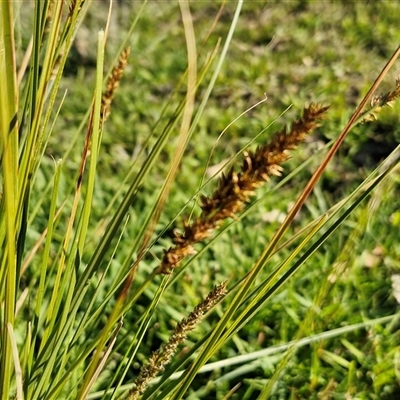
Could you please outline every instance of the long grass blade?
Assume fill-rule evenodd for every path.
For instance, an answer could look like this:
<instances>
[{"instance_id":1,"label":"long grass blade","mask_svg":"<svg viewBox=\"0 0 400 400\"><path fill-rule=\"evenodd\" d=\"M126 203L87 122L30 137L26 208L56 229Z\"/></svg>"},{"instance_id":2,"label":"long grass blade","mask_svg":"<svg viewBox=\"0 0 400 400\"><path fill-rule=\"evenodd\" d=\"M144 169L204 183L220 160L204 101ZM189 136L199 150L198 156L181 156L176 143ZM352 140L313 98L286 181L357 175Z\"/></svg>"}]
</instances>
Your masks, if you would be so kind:
<instances>
[{"instance_id":1,"label":"long grass blade","mask_svg":"<svg viewBox=\"0 0 400 400\"><path fill-rule=\"evenodd\" d=\"M1 259L0 284L0 302L4 304L4 309L1 323L2 327L0 370L0 391L2 399L8 399L10 395L10 385L12 373L13 355L13 347L9 329L14 330L17 282L17 265L21 262L17 260L17 241L18 231L17 222L18 218L16 200L18 196L18 154L19 150L18 139L18 119L17 115L18 105L18 95L16 83L16 65L13 26L13 2L0 2L0 19L1 23L0 34L0 65L4 75L0 82L0 148L3 178L3 193L0 206L0 224L5 227L1 230L6 239L5 246L0 242L3 255Z\"/></svg>"}]
</instances>

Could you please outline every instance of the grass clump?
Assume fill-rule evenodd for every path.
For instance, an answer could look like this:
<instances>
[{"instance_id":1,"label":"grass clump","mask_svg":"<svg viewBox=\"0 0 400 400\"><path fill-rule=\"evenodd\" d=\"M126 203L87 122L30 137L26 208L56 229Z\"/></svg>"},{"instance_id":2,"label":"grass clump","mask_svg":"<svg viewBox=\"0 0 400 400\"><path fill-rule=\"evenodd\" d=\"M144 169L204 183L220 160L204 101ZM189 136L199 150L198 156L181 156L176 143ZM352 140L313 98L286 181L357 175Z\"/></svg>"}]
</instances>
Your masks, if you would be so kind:
<instances>
[{"instance_id":1,"label":"grass clump","mask_svg":"<svg viewBox=\"0 0 400 400\"><path fill-rule=\"evenodd\" d=\"M331 4L332 20L314 18L320 5L307 2L262 7L255 3L206 4L137 2L108 9L101 3L76 0L72 2L34 2L20 8L13 2L1 3L0 62L6 78L0 81L1 159L0 254L0 391L2 399L229 398L320 398L351 397L388 399L400 393L398 375L398 249L395 232L400 222L394 200L398 184L399 150L394 147L370 168L365 162L359 170L347 157L364 139L348 132L372 130L399 97L399 80L382 95L374 95L384 78L392 79L391 70L400 50L391 55L384 49L393 47L391 30L379 25L383 42L376 47L371 36L353 53L381 56L382 72L366 65L359 66L367 78L350 79L358 68L343 46L324 52L324 35L352 43L375 7ZM260 78L264 76L266 67L270 83L261 90ZM276 183L285 161L289 174ZM301 51L294 52L290 45L293 34ZM343 18L340 30L332 29L332 23ZM340 190L328 192L330 187L343 180ZM89 26L95 27L84 40L81 35ZM353 37L345 33L354 25ZM276 122L287 127L275 130ZM345 68L337 59L343 56Z\"/></svg>"}]
</instances>

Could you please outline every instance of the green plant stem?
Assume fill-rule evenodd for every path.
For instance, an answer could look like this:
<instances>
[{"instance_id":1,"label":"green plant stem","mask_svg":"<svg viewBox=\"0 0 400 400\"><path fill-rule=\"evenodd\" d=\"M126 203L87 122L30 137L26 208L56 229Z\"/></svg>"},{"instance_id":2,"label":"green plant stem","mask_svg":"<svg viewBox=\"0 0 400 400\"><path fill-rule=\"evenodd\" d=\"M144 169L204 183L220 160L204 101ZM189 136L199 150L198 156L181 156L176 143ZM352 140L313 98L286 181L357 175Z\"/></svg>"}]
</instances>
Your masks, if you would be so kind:
<instances>
[{"instance_id":1,"label":"green plant stem","mask_svg":"<svg viewBox=\"0 0 400 400\"><path fill-rule=\"evenodd\" d=\"M92 156L89 174L88 192L83 215L84 219L80 234L79 250L83 250L84 241L86 236L87 226L89 219L92 198L94 186L94 180L96 171L97 157L99 151L100 141L100 124L101 114L100 116L102 93L103 67L104 61L104 32L100 31L98 35L98 51L96 75L95 95L94 98L92 128ZM90 388L90 383L92 383L92 377L97 369L102 353L102 349L108 338L116 319L110 317L109 322L110 326L103 330L103 335L101 341L100 341L85 377L79 394L77 399L84 399Z\"/></svg>"},{"instance_id":2,"label":"green plant stem","mask_svg":"<svg viewBox=\"0 0 400 400\"><path fill-rule=\"evenodd\" d=\"M17 118L18 100L16 82L16 66L14 44L13 21L13 2L0 2L0 67L3 75L0 80L0 135L1 141L0 145L3 173L3 197L0 211L5 220L6 237L5 262L0 266L6 269L0 272L0 276L5 277L4 286L1 278L0 294L4 289L5 296L0 296L4 302L4 314L2 324L2 337L0 371L0 392L3 400L9 398L10 383L12 372L12 344L9 331L14 329L17 279L17 250L16 246L18 229L16 225L17 217L16 199L18 199L18 128Z\"/></svg>"}]
</instances>

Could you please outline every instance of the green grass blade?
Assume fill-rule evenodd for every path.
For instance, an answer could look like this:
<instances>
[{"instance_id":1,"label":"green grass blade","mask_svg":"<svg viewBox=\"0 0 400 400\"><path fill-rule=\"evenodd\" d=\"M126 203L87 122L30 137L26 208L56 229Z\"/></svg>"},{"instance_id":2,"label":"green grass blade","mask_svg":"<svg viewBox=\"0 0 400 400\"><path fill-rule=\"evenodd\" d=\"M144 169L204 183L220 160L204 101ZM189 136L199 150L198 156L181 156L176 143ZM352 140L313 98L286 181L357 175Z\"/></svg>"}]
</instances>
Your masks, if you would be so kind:
<instances>
[{"instance_id":1,"label":"green grass blade","mask_svg":"<svg viewBox=\"0 0 400 400\"><path fill-rule=\"evenodd\" d=\"M43 261L41 266L38 291L35 309L35 318L33 324L33 329L32 338L33 342L31 346L29 346L30 350L28 358L28 369L25 373L26 378L29 382L29 371L31 371L34 357L34 353L39 339L38 334L39 327L44 325L42 320L41 322L41 310L42 310L48 276L50 272L48 269L50 254L50 250L53 237L54 224L55 220L57 203L57 197L61 172L61 161L56 163L56 167L49 215L46 239L43 257Z\"/></svg>"},{"instance_id":2,"label":"green grass blade","mask_svg":"<svg viewBox=\"0 0 400 400\"><path fill-rule=\"evenodd\" d=\"M82 220L78 240L78 250L82 255L86 237L92 205L98 158L101 140L101 118L102 88L103 76L104 54L104 32L100 31L98 35L98 52L96 74L96 80L94 94L93 123L90 128L92 130L90 138L91 142L90 165L89 169L86 193L84 201L84 207L82 211Z\"/></svg>"},{"instance_id":3,"label":"green grass blade","mask_svg":"<svg viewBox=\"0 0 400 400\"><path fill-rule=\"evenodd\" d=\"M12 331L14 327L15 316L17 273L17 252L16 243L18 232L17 223L17 207L15 201L18 197L18 122L17 112L18 106L18 97L16 83L16 66L13 27L13 4L9 2L0 2L0 19L1 23L0 34L0 63L4 75L0 81L0 136L1 142L0 146L3 178L3 195L1 201L0 215L1 225L5 225L6 244L4 248L2 242L1 275L4 280L0 289L0 300L4 305L4 309L1 323L3 333L1 341L0 368L2 372L0 376L0 392L3 399L8 399L10 395L10 387L12 374L13 352L12 340L8 326Z\"/></svg>"},{"instance_id":4,"label":"green grass blade","mask_svg":"<svg viewBox=\"0 0 400 400\"><path fill-rule=\"evenodd\" d=\"M20 363L18 349L14 332L13 328L9 322L7 326L8 335L10 339L12 349L14 369L15 369L16 389L16 400L23 400L24 396L23 395L23 378L22 371Z\"/></svg>"},{"instance_id":5,"label":"green grass blade","mask_svg":"<svg viewBox=\"0 0 400 400\"><path fill-rule=\"evenodd\" d=\"M118 380L112 392L110 400L115 398L116 395L121 388L123 380L128 372L137 353L138 352L144 336L147 330L159 302L164 292L166 287L167 280L165 277L163 281L156 292L150 305L146 310L146 312L142 319L141 323L132 341L132 343L129 347L123 359L124 363L121 362L120 367L116 372L115 376Z\"/></svg>"}]
</instances>

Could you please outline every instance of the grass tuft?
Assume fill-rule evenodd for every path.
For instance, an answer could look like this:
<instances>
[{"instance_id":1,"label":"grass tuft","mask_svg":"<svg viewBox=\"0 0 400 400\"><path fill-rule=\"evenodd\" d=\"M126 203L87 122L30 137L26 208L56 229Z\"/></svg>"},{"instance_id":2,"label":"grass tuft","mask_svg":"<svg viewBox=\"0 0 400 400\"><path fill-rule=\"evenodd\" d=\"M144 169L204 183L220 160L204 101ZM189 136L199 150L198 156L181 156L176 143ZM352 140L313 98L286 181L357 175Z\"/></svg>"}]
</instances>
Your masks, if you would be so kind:
<instances>
[{"instance_id":1,"label":"grass tuft","mask_svg":"<svg viewBox=\"0 0 400 400\"><path fill-rule=\"evenodd\" d=\"M324 2L306 1L262 4L255 2L113 2L73 0L69 1L0 2L0 378L0 400L151 399L277 399L352 398L391 400L399 397L399 284L400 269L398 192L400 163L399 84L395 64L398 57L398 3ZM289 173L275 185L274 179L282 175L284 162ZM185 212L181 230L174 227Z\"/></svg>"}]
</instances>

